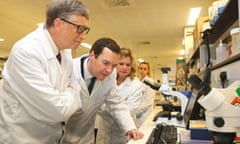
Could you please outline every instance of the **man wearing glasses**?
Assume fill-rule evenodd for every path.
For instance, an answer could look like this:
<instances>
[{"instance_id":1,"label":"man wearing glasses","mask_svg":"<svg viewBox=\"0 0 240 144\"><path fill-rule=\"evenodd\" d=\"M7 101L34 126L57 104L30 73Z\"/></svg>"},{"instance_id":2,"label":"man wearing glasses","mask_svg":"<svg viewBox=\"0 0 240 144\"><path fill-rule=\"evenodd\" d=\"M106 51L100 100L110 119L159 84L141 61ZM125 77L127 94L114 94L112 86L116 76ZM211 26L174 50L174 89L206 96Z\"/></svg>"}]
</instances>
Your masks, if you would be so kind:
<instances>
[{"instance_id":1,"label":"man wearing glasses","mask_svg":"<svg viewBox=\"0 0 240 144\"><path fill-rule=\"evenodd\" d=\"M76 49L85 38L90 29L88 28L89 14L88 9L78 0L58 0L49 4L47 8L46 19L46 23L17 42L13 47L2 73L3 79L3 85L2 94L0 97L0 143L9 144L57 144L61 143L64 133L65 123L70 117L74 113L82 107L80 98L77 94L80 89L69 85L72 71L72 64L71 49Z\"/></svg>"}]
</instances>

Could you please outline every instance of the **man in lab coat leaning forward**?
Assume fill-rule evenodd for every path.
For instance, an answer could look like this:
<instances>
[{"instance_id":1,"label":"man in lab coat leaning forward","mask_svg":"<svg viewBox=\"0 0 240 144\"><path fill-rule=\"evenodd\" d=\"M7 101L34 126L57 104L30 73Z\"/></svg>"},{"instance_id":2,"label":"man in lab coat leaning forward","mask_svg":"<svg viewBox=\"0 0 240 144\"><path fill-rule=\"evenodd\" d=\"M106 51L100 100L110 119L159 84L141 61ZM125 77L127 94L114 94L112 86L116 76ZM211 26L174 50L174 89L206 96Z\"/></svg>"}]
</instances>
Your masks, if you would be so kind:
<instances>
[{"instance_id":1,"label":"man in lab coat leaning forward","mask_svg":"<svg viewBox=\"0 0 240 144\"><path fill-rule=\"evenodd\" d=\"M116 86L116 73L112 71L114 71L114 69L118 63L120 56L120 48L118 44L113 40L109 38L101 38L94 43L91 49L89 54L76 58L73 62L73 83L78 84L82 88L79 93L81 98L82 104L82 108L73 115L68 122L66 126L66 130L65 137L63 143L66 144L89 144L94 143L94 127L97 109L98 111L104 102L109 110L110 110L111 114L116 120L120 126L126 133L127 138L136 140L142 138L143 134L137 130L133 120L127 107L124 103L117 91ZM88 90L88 85L92 77L96 77L96 81L93 88L91 94Z\"/></svg>"}]
</instances>

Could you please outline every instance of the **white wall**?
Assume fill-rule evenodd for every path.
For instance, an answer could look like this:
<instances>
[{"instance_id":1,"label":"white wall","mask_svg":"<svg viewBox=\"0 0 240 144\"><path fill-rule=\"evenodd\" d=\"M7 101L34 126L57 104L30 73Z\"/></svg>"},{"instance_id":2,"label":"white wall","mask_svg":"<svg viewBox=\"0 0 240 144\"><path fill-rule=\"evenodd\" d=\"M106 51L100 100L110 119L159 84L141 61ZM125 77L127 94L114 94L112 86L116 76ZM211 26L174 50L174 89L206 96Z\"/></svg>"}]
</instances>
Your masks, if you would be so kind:
<instances>
[{"instance_id":1,"label":"white wall","mask_svg":"<svg viewBox=\"0 0 240 144\"><path fill-rule=\"evenodd\" d=\"M220 78L219 76L220 72L225 71L227 72L228 78L228 82L226 83L226 87L228 86L237 80L240 80L240 76L239 71L240 61L236 61L236 62L230 64L217 69L212 71L211 76L211 87L213 87L220 88L221 86Z\"/></svg>"}]
</instances>

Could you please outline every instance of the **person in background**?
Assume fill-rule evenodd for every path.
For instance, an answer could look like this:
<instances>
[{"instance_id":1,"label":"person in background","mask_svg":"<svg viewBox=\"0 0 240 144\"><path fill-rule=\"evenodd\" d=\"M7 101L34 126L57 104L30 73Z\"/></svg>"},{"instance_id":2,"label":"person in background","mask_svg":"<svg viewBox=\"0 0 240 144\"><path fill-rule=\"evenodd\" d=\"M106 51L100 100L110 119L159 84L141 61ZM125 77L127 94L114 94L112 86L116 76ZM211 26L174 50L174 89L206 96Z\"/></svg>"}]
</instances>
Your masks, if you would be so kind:
<instances>
[{"instance_id":1,"label":"person in background","mask_svg":"<svg viewBox=\"0 0 240 144\"><path fill-rule=\"evenodd\" d=\"M142 124L150 114L151 113L153 109L153 105L155 93L149 86L145 85L144 86L144 94L142 98L140 99L142 100L139 105L138 109L136 111L136 123L137 127L140 127ZM154 79L150 78L150 67L149 63L144 61L145 62L141 62L138 66L139 79L143 82L145 80L149 80L147 81L153 82L153 80Z\"/></svg>"},{"instance_id":2,"label":"person in background","mask_svg":"<svg viewBox=\"0 0 240 144\"><path fill-rule=\"evenodd\" d=\"M148 62L144 61L140 63L139 62L138 69L139 78L142 82L145 78L150 78L150 64Z\"/></svg>"},{"instance_id":3,"label":"person in background","mask_svg":"<svg viewBox=\"0 0 240 144\"><path fill-rule=\"evenodd\" d=\"M120 60L116 68L117 72L117 79L116 77L117 82L118 90L123 100L127 105L130 111L133 118L134 120L135 118L135 111L140 103L143 92L143 84L135 77L136 69L135 62L130 49L126 48L121 48ZM98 130L97 139L97 144L123 144L127 143L127 139L125 133L118 124L116 120L110 115L110 111L103 106L102 111L100 110L98 114L98 122L96 122ZM127 123L129 122L125 120L126 124Z\"/></svg>"},{"instance_id":4,"label":"person in background","mask_svg":"<svg viewBox=\"0 0 240 144\"><path fill-rule=\"evenodd\" d=\"M34 31L27 35L16 43L13 47L2 72L3 84L2 94L0 97L0 143L9 144L60 144L64 133L65 123L73 113L77 111L81 106L81 98L76 94L80 89L69 85L72 71L72 63L71 50L66 49L76 49L85 38L89 30L88 24L89 20L89 10L78 0L58 0L49 3L47 7L46 16L46 22L40 26Z\"/></svg>"},{"instance_id":5,"label":"person in background","mask_svg":"<svg viewBox=\"0 0 240 144\"><path fill-rule=\"evenodd\" d=\"M73 74L72 83L76 83L82 88L79 92L82 102L82 108L73 115L69 120L66 126L66 130L65 137L63 143L66 144L92 144L97 142L94 142L94 134L96 114L100 107L104 104L109 111L111 116L116 120L118 124L126 135L128 139L134 139L136 140L143 137L143 135L136 127L134 121L131 116L128 108L118 93L117 89L116 80L116 74L117 73L113 72L118 63L120 56L120 48L118 44L113 39L109 38L100 38L95 42L90 50L89 54L84 55L73 60ZM94 79L96 79L94 84Z\"/></svg>"}]
</instances>

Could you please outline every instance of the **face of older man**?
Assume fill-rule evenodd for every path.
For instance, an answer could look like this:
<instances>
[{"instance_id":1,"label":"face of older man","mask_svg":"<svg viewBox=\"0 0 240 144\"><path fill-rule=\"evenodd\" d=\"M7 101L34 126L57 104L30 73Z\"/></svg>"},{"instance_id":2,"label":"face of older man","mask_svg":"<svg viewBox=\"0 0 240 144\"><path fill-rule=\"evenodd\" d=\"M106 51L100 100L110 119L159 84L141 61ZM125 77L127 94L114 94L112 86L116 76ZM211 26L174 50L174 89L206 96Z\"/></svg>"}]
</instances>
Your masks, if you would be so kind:
<instances>
[{"instance_id":1,"label":"face of older man","mask_svg":"<svg viewBox=\"0 0 240 144\"><path fill-rule=\"evenodd\" d=\"M87 34L89 30L88 25L88 20L86 17L77 15L73 15L67 19L65 18L59 18L55 19L54 23L54 27L56 31L56 32L53 38L54 39L56 44L59 49L64 49L69 48L74 49L78 47L81 43L82 41L86 39Z\"/></svg>"}]
</instances>

